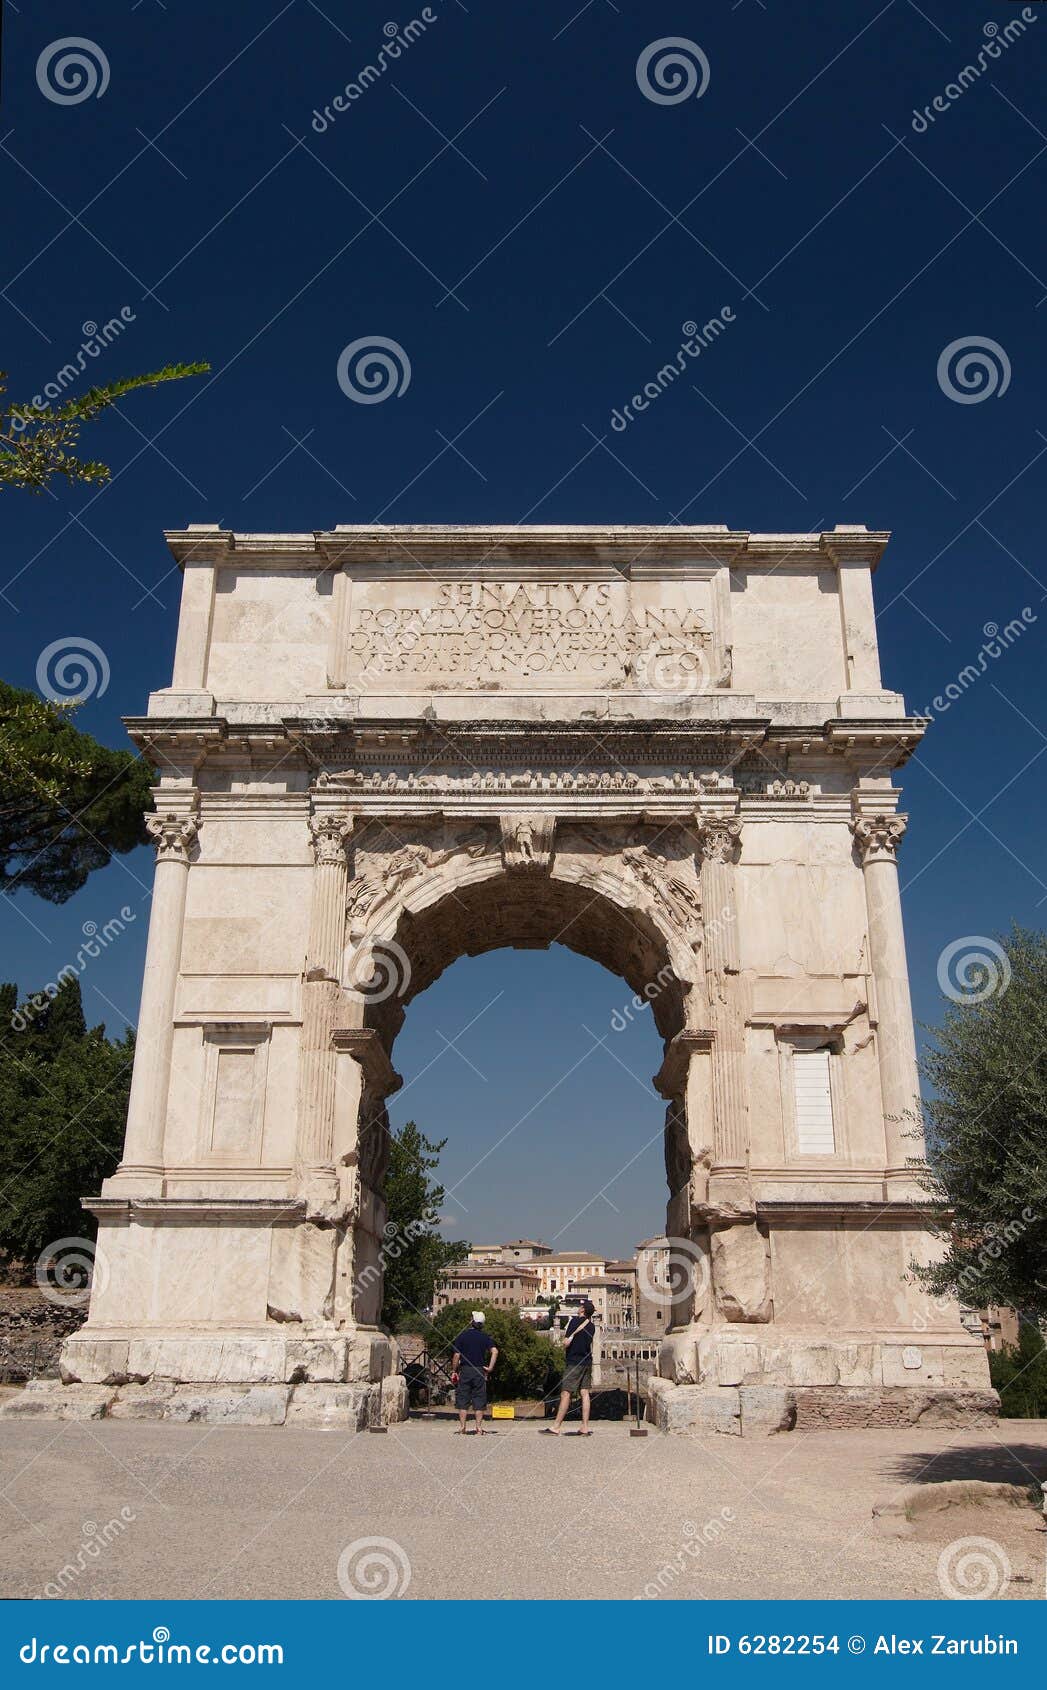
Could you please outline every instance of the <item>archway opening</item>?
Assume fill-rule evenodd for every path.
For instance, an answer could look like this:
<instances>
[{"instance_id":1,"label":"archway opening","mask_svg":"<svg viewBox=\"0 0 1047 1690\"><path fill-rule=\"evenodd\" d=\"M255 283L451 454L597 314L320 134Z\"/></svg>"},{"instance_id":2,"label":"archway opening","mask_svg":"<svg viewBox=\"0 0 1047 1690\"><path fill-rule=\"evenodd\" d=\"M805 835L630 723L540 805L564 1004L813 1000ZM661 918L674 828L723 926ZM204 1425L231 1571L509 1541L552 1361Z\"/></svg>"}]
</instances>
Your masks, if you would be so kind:
<instances>
[{"instance_id":1,"label":"archway opening","mask_svg":"<svg viewBox=\"0 0 1047 1690\"><path fill-rule=\"evenodd\" d=\"M603 884L527 870L492 873L450 886L418 882L396 910L386 909L368 938L376 956L383 946L398 961L400 990L365 999L365 1018L405 1078L387 1113L395 1130L411 1119L431 1138L456 1141L447 1167L445 1236L492 1249L528 1240L547 1246L556 1257L576 1254L577 1264L551 1282L539 1258L528 1266L543 1295L581 1292L589 1256L593 1278L610 1276L607 1264L615 1262L626 1293L616 1301L614 1323L656 1340L690 1311L674 1306L672 1296L646 1297L636 1272L638 1246L665 1235L665 1199L684 1198L690 1166L684 1098L657 1089L651 1077L663 1068L665 1050L687 1023L687 999L697 968L695 940L688 941L689 981L678 967L680 934L667 930L625 876ZM409 1005L432 987L433 997L415 1012L415 1030L398 1039ZM462 1040L489 1015L489 1038ZM523 1284L500 1290L500 1297L523 1301ZM552 952L552 956L509 958L511 951ZM494 1065L484 1051L504 1045Z\"/></svg>"}]
</instances>

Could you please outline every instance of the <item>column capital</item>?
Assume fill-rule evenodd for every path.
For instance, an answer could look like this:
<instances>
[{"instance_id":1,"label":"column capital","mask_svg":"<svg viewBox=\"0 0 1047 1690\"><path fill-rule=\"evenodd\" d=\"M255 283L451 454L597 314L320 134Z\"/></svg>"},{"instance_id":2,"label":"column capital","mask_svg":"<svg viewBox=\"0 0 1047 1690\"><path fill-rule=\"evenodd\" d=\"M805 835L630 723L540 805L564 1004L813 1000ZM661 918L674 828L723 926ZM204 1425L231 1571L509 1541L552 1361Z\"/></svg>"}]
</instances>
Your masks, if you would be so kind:
<instances>
[{"instance_id":1,"label":"column capital","mask_svg":"<svg viewBox=\"0 0 1047 1690\"><path fill-rule=\"evenodd\" d=\"M698 840L701 857L705 860L728 864L736 861L736 853L741 830L741 821L735 816L705 815L699 811L694 830Z\"/></svg>"},{"instance_id":2,"label":"column capital","mask_svg":"<svg viewBox=\"0 0 1047 1690\"><path fill-rule=\"evenodd\" d=\"M314 858L317 865L344 866L346 849L353 830L353 819L351 815L335 812L325 812L309 816L309 828L314 851Z\"/></svg>"},{"instance_id":3,"label":"column capital","mask_svg":"<svg viewBox=\"0 0 1047 1690\"><path fill-rule=\"evenodd\" d=\"M145 820L146 828L156 846L157 862L174 861L188 867L190 849L197 836L199 828L198 820L192 815L169 811L146 815Z\"/></svg>"},{"instance_id":4,"label":"column capital","mask_svg":"<svg viewBox=\"0 0 1047 1690\"><path fill-rule=\"evenodd\" d=\"M908 815L893 813L880 813L855 817L849 824L863 865L878 861L896 862L897 848L908 826Z\"/></svg>"}]
</instances>

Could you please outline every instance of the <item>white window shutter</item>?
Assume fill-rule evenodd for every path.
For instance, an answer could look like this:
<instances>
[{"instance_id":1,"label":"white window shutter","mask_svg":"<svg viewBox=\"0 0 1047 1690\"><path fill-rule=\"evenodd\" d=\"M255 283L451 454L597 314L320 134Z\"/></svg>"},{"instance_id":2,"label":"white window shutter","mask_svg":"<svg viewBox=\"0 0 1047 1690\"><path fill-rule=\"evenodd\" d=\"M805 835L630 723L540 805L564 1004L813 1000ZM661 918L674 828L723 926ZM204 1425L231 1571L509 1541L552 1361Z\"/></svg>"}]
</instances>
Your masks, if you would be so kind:
<instances>
[{"instance_id":1,"label":"white window shutter","mask_svg":"<svg viewBox=\"0 0 1047 1690\"><path fill-rule=\"evenodd\" d=\"M821 1049L810 1051L795 1050L793 1054L793 1070L798 1149L801 1154L834 1154L835 1142L830 1084L829 1050Z\"/></svg>"}]
</instances>

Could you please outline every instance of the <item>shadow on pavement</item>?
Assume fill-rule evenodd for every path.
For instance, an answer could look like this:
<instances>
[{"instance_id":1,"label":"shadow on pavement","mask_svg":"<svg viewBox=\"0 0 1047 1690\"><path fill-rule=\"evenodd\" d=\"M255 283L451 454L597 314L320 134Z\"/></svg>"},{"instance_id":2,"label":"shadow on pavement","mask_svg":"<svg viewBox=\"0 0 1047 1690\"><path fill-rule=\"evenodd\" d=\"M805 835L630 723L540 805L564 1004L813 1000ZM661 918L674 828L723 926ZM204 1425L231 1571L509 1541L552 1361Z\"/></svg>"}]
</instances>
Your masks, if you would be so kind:
<instances>
[{"instance_id":1,"label":"shadow on pavement","mask_svg":"<svg viewBox=\"0 0 1047 1690\"><path fill-rule=\"evenodd\" d=\"M903 1456L891 1464L890 1475L900 1482L929 1483L966 1479L1026 1485L1047 1480L1047 1444L1012 1443L1008 1445L993 1442L971 1447L949 1447L933 1455L918 1451Z\"/></svg>"}]
</instances>

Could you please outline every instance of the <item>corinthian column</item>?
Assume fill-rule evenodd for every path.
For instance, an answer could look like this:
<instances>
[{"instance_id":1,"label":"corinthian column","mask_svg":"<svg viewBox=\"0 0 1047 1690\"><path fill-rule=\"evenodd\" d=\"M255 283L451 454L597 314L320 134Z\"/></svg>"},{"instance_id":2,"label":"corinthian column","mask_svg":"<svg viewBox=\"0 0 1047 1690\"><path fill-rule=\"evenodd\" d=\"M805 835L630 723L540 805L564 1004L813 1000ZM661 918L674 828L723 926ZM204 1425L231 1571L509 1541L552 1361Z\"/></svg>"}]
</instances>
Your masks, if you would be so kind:
<instances>
[{"instance_id":1,"label":"corinthian column","mask_svg":"<svg viewBox=\"0 0 1047 1690\"><path fill-rule=\"evenodd\" d=\"M703 942L711 1028L714 1034L712 1071L714 1171L741 1170L746 1166L747 1141L744 1072L744 1019L738 999L739 956L734 879L741 822L736 817L698 818L697 833L700 841L703 920Z\"/></svg>"},{"instance_id":2,"label":"corinthian column","mask_svg":"<svg viewBox=\"0 0 1047 1690\"><path fill-rule=\"evenodd\" d=\"M341 955L344 944L346 898L348 880L346 850L352 831L352 819L343 814L327 813L310 816L309 823L315 861L306 970L307 980L324 976L337 980L340 976Z\"/></svg>"},{"instance_id":3,"label":"corinthian column","mask_svg":"<svg viewBox=\"0 0 1047 1690\"><path fill-rule=\"evenodd\" d=\"M850 824L863 867L868 915L869 963L874 982L877 1016L877 1047L884 1117L886 1173L911 1177L906 1158L920 1154L921 1142L905 1135L913 1133L919 1088L917 1063L897 867L897 847L907 827L908 817L893 812L857 816Z\"/></svg>"},{"instance_id":4,"label":"corinthian column","mask_svg":"<svg viewBox=\"0 0 1047 1690\"><path fill-rule=\"evenodd\" d=\"M301 1034L300 1092L297 1158L302 1173L333 1167L332 1141L336 1071L331 1038L338 1008L341 957L344 944L348 876L346 852L352 829L352 819L344 814L329 812L312 815L309 821L315 864L312 886L309 935L303 990L303 1018Z\"/></svg>"},{"instance_id":5,"label":"corinthian column","mask_svg":"<svg viewBox=\"0 0 1047 1690\"><path fill-rule=\"evenodd\" d=\"M199 829L197 819L189 813L169 811L146 816L146 827L156 844L157 855L143 983L136 1037L136 1051L130 1093L123 1157L115 1179L132 1178L156 1182L162 1173L176 991L179 969L191 847Z\"/></svg>"}]
</instances>

